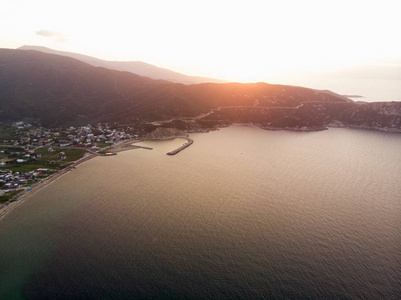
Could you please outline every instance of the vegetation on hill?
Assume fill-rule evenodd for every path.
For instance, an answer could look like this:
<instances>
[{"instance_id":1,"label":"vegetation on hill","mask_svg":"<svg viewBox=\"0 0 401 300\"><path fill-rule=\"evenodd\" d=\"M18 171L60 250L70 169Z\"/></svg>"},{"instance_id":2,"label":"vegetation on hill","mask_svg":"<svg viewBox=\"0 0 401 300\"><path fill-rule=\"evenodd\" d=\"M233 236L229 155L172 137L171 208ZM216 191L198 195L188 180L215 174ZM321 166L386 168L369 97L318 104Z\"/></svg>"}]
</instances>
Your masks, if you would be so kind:
<instances>
[{"instance_id":1,"label":"vegetation on hill","mask_svg":"<svg viewBox=\"0 0 401 300\"><path fill-rule=\"evenodd\" d=\"M295 106L305 101L345 101L335 96L304 88L259 83L255 84L241 84L237 83L185 85L150 79L126 72L120 72L98 67L94 67L71 58L34 51L0 49L0 118L4 120L39 119L43 125L52 127L68 124L102 121L128 121L137 118L152 120L181 116L194 116L220 106Z\"/></svg>"},{"instance_id":2,"label":"vegetation on hill","mask_svg":"<svg viewBox=\"0 0 401 300\"><path fill-rule=\"evenodd\" d=\"M209 82L221 83L225 81L217 79L194 76L190 76L172 71L168 69L162 68L140 61L110 61L102 60L97 58L76 53L59 51L44 47L38 46L29 46L25 45L17 49L26 50L33 50L51 54L53 54L70 57L89 64L96 67L104 67L113 70L130 72L138 75L155 79L159 79L166 80L177 83L190 84Z\"/></svg>"},{"instance_id":3,"label":"vegetation on hill","mask_svg":"<svg viewBox=\"0 0 401 300\"><path fill-rule=\"evenodd\" d=\"M271 129L319 130L334 122L339 126L375 128L401 132L401 123L399 113L401 103L376 105L358 104L344 97L328 91L321 91L300 87L259 83L246 84L234 83L209 83L186 85L160 80L155 80L130 73L95 67L69 57L28 50L0 49L0 120L7 121L35 120L47 127L55 127L103 122L116 122L120 124L132 124L147 130L153 128L147 124L153 121L164 121L164 127L168 123L174 127L189 131L213 128L235 122L251 122Z\"/></svg>"}]
</instances>

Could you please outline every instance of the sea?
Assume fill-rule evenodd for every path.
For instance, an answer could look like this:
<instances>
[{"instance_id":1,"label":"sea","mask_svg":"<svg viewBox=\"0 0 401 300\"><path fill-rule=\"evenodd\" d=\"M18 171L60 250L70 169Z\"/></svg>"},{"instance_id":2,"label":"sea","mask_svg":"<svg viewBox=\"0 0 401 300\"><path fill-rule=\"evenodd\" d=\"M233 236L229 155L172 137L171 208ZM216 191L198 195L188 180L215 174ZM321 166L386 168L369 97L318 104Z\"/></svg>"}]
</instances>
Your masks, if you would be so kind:
<instances>
[{"instance_id":1,"label":"sea","mask_svg":"<svg viewBox=\"0 0 401 300\"><path fill-rule=\"evenodd\" d=\"M292 85L301 86L321 90L329 90L338 94L347 96L349 98L354 101L371 102L401 102L401 80L397 79L355 78L343 78L345 77L331 78L306 76L297 78L283 79L278 82Z\"/></svg>"},{"instance_id":2,"label":"sea","mask_svg":"<svg viewBox=\"0 0 401 300\"><path fill-rule=\"evenodd\" d=\"M239 124L212 132L191 134L194 144L173 157L165 154L186 142L180 139L142 142L154 150L138 149L121 152L114 156L94 158L84 163L31 196L0 220L0 299L270 299L401 299L401 135L375 131L337 128L316 132L269 131Z\"/></svg>"}]
</instances>

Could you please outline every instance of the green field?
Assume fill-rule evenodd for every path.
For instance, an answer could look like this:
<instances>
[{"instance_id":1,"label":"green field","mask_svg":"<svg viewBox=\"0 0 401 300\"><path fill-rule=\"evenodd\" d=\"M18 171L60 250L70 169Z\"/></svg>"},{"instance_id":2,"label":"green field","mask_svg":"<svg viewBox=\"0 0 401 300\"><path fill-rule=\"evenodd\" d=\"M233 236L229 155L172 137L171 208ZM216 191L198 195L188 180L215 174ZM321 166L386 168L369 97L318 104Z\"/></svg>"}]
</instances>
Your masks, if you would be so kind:
<instances>
[{"instance_id":1,"label":"green field","mask_svg":"<svg viewBox=\"0 0 401 300\"><path fill-rule=\"evenodd\" d=\"M20 138L21 136L25 136L30 129L33 129L31 128L27 128L19 129L16 127L12 125L3 123L0 123L0 143L3 143L3 140L12 140L10 139L16 140Z\"/></svg>"},{"instance_id":2,"label":"green field","mask_svg":"<svg viewBox=\"0 0 401 300\"><path fill-rule=\"evenodd\" d=\"M48 152L47 147L43 147L45 148L40 148L35 151L36 154L40 154L43 156L35 160L30 160L26 162L22 163L8 163L4 166L0 167L0 169L9 169L15 172L22 172L31 171L35 170L39 168L45 168L57 170L61 169L80 158L87 152L83 149L54 149L54 152ZM60 152L65 152L65 159L61 161L59 156Z\"/></svg>"},{"instance_id":3,"label":"green field","mask_svg":"<svg viewBox=\"0 0 401 300\"><path fill-rule=\"evenodd\" d=\"M110 145L110 144L103 142L96 142L96 146L100 148L103 148L111 146Z\"/></svg>"},{"instance_id":4,"label":"green field","mask_svg":"<svg viewBox=\"0 0 401 300\"><path fill-rule=\"evenodd\" d=\"M15 196L22 192L24 190L16 190L18 191L13 191L7 192L0 196L0 203L4 203L8 201Z\"/></svg>"}]
</instances>

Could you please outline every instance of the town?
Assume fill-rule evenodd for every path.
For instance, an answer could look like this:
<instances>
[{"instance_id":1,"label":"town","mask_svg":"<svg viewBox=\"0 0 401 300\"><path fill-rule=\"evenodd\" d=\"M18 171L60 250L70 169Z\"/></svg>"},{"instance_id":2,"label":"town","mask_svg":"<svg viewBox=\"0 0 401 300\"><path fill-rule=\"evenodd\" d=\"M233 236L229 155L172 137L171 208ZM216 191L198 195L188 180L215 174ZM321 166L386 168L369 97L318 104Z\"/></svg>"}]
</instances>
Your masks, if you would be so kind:
<instances>
[{"instance_id":1,"label":"town","mask_svg":"<svg viewBox=\"0 0 401 300\"><path fill-rule=\"evenodd\" d=\"M49 129L36 125L25 122L16 122L12 124L0 123L0 207L15 199L20 193L31 189L34 185L39 183L46 178L73 164L76 161L84 157L85 153L97 154L123 141L138 138L138 134L129 126L122 128L116 126L112 126L107 123L77 127L70 127L66 129Z\"/></svg>"}]
</instances>

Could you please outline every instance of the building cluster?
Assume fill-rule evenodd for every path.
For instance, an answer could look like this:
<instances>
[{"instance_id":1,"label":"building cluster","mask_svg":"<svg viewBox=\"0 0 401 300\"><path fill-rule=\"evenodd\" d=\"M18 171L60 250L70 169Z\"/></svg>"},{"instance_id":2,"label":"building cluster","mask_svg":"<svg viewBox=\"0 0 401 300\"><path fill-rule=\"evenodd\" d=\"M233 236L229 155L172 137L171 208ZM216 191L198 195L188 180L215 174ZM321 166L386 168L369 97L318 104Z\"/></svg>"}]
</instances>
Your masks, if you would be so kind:
<instances>
[{"instance_id":1,"label":"building cluster","mask_svg":"<svg viewBox=\"0 0 401 300\"><path fill-rule=\"evenodd\" d=\"M112 129L106 124L99 124L95 126L89 125L77 128L71 127L67 130L67 138L59 140L60 146L63 147L69 146L86 147L96 148L96 143L103 143L111 145L122 140L127 139L136 138L138 137L127 133L123 130Z\"/></svg>"},{"instance_id":2,"label":"building cluster","mask_svg":"<svg viewBox=\"0 0 401 300\"><path fill-rule=\"evenodd\" d=\"M7 151L8 158L0 160L0 166L4 166L6 162L14 161L17 163L21 163L25 162L29 160L35 160L40 158L43 156L40 154L36 153L35 154L33 149L26 149L23 151ZM6 154L6 150L0 150L0 154Z\"/></svg>"},{"instance_id":3,"label":"building cluster","mask_svg":"<svg viewBox=\"0 0 401 300\"><path fill-rule=\"evenodd\" d=\"M59 135L59 131L50 130L32 129L23 134L17 131L18 138L7 140L8 139L3 140L3 143L16 146L25 146L38 147L43 146L47 144L52 143L57 139Z\"/></svg>"},{"instance_id":4,"label":"building cluster","mask_svg":"<svg viewBox=\"0 0 401 300\"><path fill-rule=\"evenodd\" d=\"M38 177L44 175L48 172L49 172L49 169L38 169L34 171L21 172L14 172L14 174L11 170L7 169L3 169L5 170L0 170L0 188L1 190L8 189L15 189L20 188L28 183L29 180L34 180Z\"/></svg>"},{"instance_id":5,"label":"building cluster","mask_svg":"<svg viewBox=\"0 0 401 300\"><path fill-rule=\"evenodd\" d=\"M67 129L45 129L41 127L35 127L30 124L23 122L18 122L13 124L16 131L12 138L0 140L5 145L0 150L0 189L15 189L27 184L27 182L46 172L42 169L26 172L12 172L7 165L12 164L22 164L26 162L31 162L35 160L45 159L46 163L52 164L66 159L66 153L62 148L66 147L71 148L89 148L93 150L111 145L120 141L127 139L138 138L138 136L127 133L132 128L120 129L110 128L108 124L89 125L80 127L71 127ZM36 151L38 148L47 147L47 152L54 152L57 147L57 156L52 156L50 161L46 160L47 154L43 151Z\"/></svg>"},{"instance_id":6,"label":"building cluster","mask_svg":"<svg viewBox=\"0 0 401 300\"><path fill-rule=\"evenodd\" d=\"M66 130L62 129L46 129L40 128L30 129L33 125L20 122L18 122L13 125L18 128L16 134L21 133L17 139L3 140L4 143L16 146L35 147L39 147L47 145L51 145L63 147L73 146L76 147L83 147L96 148L97 143L111 144L126 139L136 138L139 136L126 133L124 129L120 130L110 128L108 124L98 124L94 126L90 125L79 127L71 127Z\"/></svg>"},{"instance_id":7,"label":"building cluster","mask_svg":"<svg viewBox=\"0 0 401 300\"><path fill-rule=\"evenodd\" d=\"M47 177L52 170L48 169L39 168L34 171L19 172L11 170L17 164L31 163L38 159L38 165L43 163L50 164L65 160L67 151L62 148L88 148L94 150L112 145L126 139L138 138L138 136L127 132L132 131L128 126L126 129L118 129L112 128L107 124L90 125L79 127L71 127L67 129L47 129L40 127L33 126L24 122L13 123L13 127L5 127L8 132L12 131L12 135L8 134L8 138L0 138L0 143L4 145L0 147L0 196L6 192L23 188L27 188L39 178ZM37 151L38 148L46 147L48 151ZM56 150L57 155L51 155L47 152L55 152Z\"/></svg>"}]
</instances>

